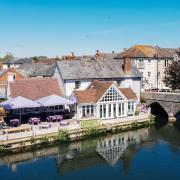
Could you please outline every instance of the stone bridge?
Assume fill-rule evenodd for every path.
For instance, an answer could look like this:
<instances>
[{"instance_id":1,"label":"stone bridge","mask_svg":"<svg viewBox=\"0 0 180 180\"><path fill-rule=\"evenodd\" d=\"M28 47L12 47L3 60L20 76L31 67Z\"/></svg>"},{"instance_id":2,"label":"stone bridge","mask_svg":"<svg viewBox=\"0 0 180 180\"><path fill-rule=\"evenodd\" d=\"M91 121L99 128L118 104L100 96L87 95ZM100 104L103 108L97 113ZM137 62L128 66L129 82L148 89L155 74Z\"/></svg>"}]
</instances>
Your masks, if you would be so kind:
<instances>
[{"instance_id":1,"label":"stone bridge","mask_svg":"<svg viewBox=\"0 0 180 180\"><path fill-rule=\"evenodd\" d=\"M158 103L165 111L167 114L169 118L169 120L172 119L180 119L180 93L173 93L151 92L143 92L142 94L141 92L141 97L145 99L146 103L147 106L151 106L152 107L153 105Z\"/></svg>"}]
</instances>

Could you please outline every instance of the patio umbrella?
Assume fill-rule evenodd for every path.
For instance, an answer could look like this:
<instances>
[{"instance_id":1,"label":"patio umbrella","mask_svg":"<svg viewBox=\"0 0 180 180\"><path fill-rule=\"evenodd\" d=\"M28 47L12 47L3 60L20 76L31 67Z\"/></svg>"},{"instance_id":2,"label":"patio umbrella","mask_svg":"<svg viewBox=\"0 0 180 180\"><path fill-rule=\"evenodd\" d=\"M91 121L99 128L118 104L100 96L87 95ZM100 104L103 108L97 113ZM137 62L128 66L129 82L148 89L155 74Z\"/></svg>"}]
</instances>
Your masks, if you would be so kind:
<instances>
[{"instance_id":1,"label":"patio umbrella","mask_svg":"<svg viewBox=\"0 0 180 180\"><path fill-rule=\"evenodd\" d=\"M0 104L2 106L5 108L7 107L7 109L15 109L26 108L30 108L41 107L39 106L41 105L36 102L29 99L25 98L21 96L18 96L18 97L10 99L1 103Z\"/></svg>"},{"instance_id":2,"label":"patio umbrella","mask_svg":"<svg viewBox=\"0 0 180 180\"><path fill-rule=\"evenodd\" d=\"M33 108L40 107L40 104L37 103L29 99L25 98L21 96L19 96L8 100L1 103L0 104L0 105L6 109L20 109L20 121L21 119L21 109L28 108Z\"/></svg>"},{"instance_id":3,"label":"patio umbrella","mask_svg":"<svg viewBox=\"0 0 180 180\"><path fill-rule=\"evenodd\" d=\"M71 105L75 103L75 102L72 101L63 97L55 95L54 93L53 95L52 95L38 99L37 101L36 99L36 102L44 106L51 106L66 105Z\"/></svg>"}]
</instances>

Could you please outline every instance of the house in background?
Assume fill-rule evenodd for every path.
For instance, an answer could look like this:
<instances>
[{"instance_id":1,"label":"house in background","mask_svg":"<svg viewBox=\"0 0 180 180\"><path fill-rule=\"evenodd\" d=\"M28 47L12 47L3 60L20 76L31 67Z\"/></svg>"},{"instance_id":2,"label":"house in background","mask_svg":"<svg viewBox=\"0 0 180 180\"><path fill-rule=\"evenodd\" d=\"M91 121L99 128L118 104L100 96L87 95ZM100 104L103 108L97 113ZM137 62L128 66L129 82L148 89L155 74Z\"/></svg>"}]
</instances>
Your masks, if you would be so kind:
<instances>
[{"instance_id":1,"label":"house in background","mask_svg":"<svg viewBox=\"0 0 180 180\"><path fill-rule=\"evenodd\" d=\"M179 49L167 48L161 48L157 46L153 46L135 45L116 56L115 59L123 59L124 56L131 56L133 62L142 74L141 88L142 90L143 91L147 89L155 89L153 88L160 89L167 89L167 88L164 83L163 80L165 76L165 70L172 61L173 59L177 57Z\"/></svg>"},{"instance_id":2,"label":"house in background","mask_svg":"<svg viewBox=\"0 0 180 180\"><path fill-rule=\"evenodd\" d=\"M2 69L7 70L5 69L14 68L16 69L19 68L22 64L27 63L32 63L32 59L30 58L21 58L16 60L12 59L6 60L6 61L2 63Z\"/></svg>"},{"instance_id":3,"label":"house in background","mask_svg":"<svg viewBox=\"0 0 180 180\"><path fill-rule=\"evenodd\" d=\"M101 81L95 80L84 90L77 90L73 92L71 98L77 101L76 115L77 119L88 118L108 119L113 118L127 117L127 116L135 114L136 106L138 102L138 99L136 95L131 88L119 88L116 84L111 81Z\"/></svg>"},{"instance_id":4,"label":"house in background","mask_svg":"<svg viewBox=\"0 0 180 180\"><path fill-rule=\"evenodd\" d=\"M11 82L15 80L18 80L16 81L23 79L24 79L23 73L22 75L20 72L13 68L9 68L11 69L1 70L0 73L0 94L1 96L6 98L7 96L7 92L10 81Z\"/></svg>"},{"instance_id":5,"label":"house in background","mask_svg":"<svg viewBox=\"0 0 180 180\"><path fill-rule=\"evenodd\" d=\"M54 94L60 96L62 95L59 85L58 80L54 78L27 78L29 79L16 80L9 83L9 86L8 97L14 98L20 96L33 100L35 100Z\"/></svg>"},{"instance_id":6,"label":"house in background","mask_svg":"<svg viewBox=\"0 0 180 180\"><path fill-rule=\"evenodd\" d=\"M126 88L130 88L129 87L134 91L137 96L138 100L140 100L140 91L141 73L139 73L138 69L132 64L130 58L126 57L125 59L121 60L83 60L65 61L61 61L57 62L56 67L54 74L54 77L58 79L62 92L66 97L70 97L73 91L76 90L84 90L90 85L93 80L109 81L113 81L118 87Z\"/></svg>"},{"instance_id":7,"label":"house in background","mask_svg":"<svg viewBox=\"0 0 180 180\"><path fill-rule=\"evenodd\" d=\"M21 65L17 70L22 73L25 77L53 77L56 65L54 64L49 64L51 65L44 63L25 63Z\"/></svg>"}]
</instances>

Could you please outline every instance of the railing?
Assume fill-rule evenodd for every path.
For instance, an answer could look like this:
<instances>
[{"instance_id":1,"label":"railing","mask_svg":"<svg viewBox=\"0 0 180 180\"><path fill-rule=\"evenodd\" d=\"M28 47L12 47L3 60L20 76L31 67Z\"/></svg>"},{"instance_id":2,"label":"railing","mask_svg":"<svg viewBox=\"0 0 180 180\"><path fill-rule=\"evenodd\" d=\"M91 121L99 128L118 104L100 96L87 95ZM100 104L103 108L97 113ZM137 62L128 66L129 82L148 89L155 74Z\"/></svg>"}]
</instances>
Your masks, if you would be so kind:
<instances>
[{"instance_id":1,"label":"railing","mask_svg":"<svg viewBox=\"0 0 180 180\"><path fill-rule=\"evenodd\" d=\"M59 127L51 127L53 128L41 129L34 129L29 131L21 132L11 133L0 135L0 141L14 140L16 139L29 138L35 136L45 135L48 134L57 133L59 129Z\"/></svg>"}]
</instances>

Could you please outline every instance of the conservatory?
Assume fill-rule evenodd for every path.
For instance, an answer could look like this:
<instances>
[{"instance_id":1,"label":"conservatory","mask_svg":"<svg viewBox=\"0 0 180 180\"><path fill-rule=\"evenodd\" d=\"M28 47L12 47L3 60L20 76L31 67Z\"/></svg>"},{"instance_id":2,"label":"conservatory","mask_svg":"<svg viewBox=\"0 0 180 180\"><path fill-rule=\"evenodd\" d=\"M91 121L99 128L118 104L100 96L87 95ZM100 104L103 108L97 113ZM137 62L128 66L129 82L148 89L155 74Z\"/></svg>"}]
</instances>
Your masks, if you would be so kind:
<instances>
[{"instance_id":1,"label":"conservatory","mask_svg":"<svg viewBox=\"0 0 180 180\"><path fill-rule=\"evenodd\" d=\"M131 88L118 88L113 82L93 81L89 87L85 90L81 91L74 91L72 96L76 99L77 103L76 108L76 117L79 119L96 118L101 119L105 119L118 118L125 117L130 115L134 115L135 109L136 111L136 106L137 98L135 94L132 90Z\"/></svg>"}]
</instances>

